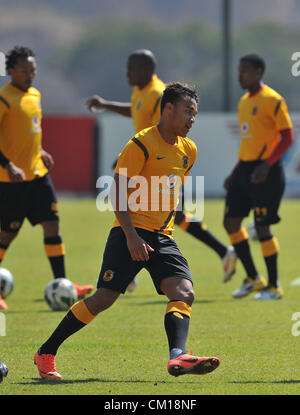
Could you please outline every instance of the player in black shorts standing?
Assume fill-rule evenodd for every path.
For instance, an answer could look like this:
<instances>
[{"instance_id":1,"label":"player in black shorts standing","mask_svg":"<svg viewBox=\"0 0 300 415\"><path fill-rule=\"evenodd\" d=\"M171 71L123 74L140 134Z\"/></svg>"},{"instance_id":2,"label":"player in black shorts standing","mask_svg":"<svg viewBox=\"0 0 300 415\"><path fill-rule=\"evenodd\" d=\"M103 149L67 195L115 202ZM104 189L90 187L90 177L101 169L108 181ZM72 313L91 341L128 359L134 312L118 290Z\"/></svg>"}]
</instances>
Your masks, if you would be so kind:
<instances>
[{"instance_id":1,"label":"player in black shorts standing","mask_svg":"<svg viewBox=\"0 0 300 415\"><path fill-rule=\"evenodd\" d=\"M115 183L112 201L116 218L106 244L102 265L95 294L75 304L45 343L36 351L35 360L41 377L49 379L61 379L61 375L56 371L55 356L60 345L71 335L90 323L96 315L110 307L126 289L128 285L142 268L146 268L150 274L157 292L168 297L164 321L169 347L170 359L168 363L168 372L174 376L189 374L206 374L217 368L220 362L217 357L197 357L186 353L186 343L194 294L191 273L187 262L179 250L173 238L175 208L179 201L179 192L181 184L189 173L196 157L197 150L195 144L186 135L194 123L197 110L198 96L192 88L178 83L168 85L162 96L161 108L162 114L159 124L144 130L134 136L127 144L119 156L115 176ZM139 180L143 182L139 198L140 209L135 209L134 190L130 183ZM158 179L158 188L153 182Z\"/></svg>"},{"instance_id":2,"label":"player in black shorts standing","mask_svg":"<svg viewBox=\"0 0 300 415\"><path fill-rule=\"evenodd\" d=\"M44 150L41 145L42 140L41 121L42 117L40 92L31 85L36 73L36 64L34 54L28 47L16 47L7 54L7 71L12 80L0 89L0 220L1 224L0 239L0 264L11 243L17 235L26 217L32 225L41 224L44 232L44 245L46 254L50 262L54 278L66 278L64 259L65 251L63 242L59 232L59 218L57 201L55 191L48 172L52 167L54 163L51 155ZM74 283L79 298L92 291L92 286L80 286ZM0 309L6 309L7 305L0 296Z\"/></svg>"},{"instance_id":3,"label":"player in black shorts standing","mask_svg":"<svg viewBox=\"0 0 300 415\"><path fill-rule=\"evenodd\" d=\"M239 161L231 174L224 182L224 186L227 191L224 224L233 246L245 269L247 277L240 288L233 292L233 298L239 298L244 297L255 291L260 292L253 298L257 300L278 299L282 297L283 291L279 284L278 278L277 259L279 248L278 240L272 233L270 225L280 222L278 211L285 187L285 178L281 158L293 140L292 125L285 101L277 92L262 82L265 66L264 60L260 56L252 54L241 57L239 67L239 81L242 88L249 90L240 100L238 106L238 115L241 138L239 153ZM253 261L248 241L248 235L246 229L242 227L242 221L249 213L252 208L254 212L255 226L262 250L268 274L268 284L258 272Z\"/></svg>"}]
</instances>

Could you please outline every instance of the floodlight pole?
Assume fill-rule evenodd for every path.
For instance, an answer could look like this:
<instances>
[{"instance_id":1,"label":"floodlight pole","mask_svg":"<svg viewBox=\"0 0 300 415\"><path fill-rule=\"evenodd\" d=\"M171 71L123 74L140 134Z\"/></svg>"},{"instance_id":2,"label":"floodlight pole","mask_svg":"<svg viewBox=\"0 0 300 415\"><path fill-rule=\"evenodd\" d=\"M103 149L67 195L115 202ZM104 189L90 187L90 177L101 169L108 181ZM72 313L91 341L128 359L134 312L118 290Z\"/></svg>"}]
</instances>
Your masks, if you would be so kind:
<instances>
[{"instance_id":1,"label":"floodlight pole","mask_svg":"<svg viewBox=\"0 0 300 415\"><path fill-rule=\"evenodd\" d=\"M222 33L222 43L223 65L223 111L228 113L231 109L231 76L231 0L223 0L222 5Z\"/></svg>"}]
</instances>

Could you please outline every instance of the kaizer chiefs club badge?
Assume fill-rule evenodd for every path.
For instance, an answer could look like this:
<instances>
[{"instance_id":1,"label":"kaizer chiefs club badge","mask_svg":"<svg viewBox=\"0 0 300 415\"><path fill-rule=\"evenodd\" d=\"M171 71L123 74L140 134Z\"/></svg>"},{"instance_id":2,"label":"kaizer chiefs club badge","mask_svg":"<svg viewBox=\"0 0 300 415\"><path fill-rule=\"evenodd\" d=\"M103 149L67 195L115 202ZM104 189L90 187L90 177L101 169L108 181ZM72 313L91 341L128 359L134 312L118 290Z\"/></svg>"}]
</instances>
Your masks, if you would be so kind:
<instances>
[{"instance_id":1,"label":"kaizer chiefs club badge","mask_svg":"<svg viewBox=\"0 0 300 415\"><path fill-rule=\"evenodd\" d=\"M258 112L258 106L255 106L253 107L251 112L254 117Z\"/></svg>"},{"instance_id":2,"label":"kaizer chiefs club badge","mask_svg":"<svg viewBox=\"0 0 300 415\"><path fill-rule=\"evenodd\" d=\"M104 281L110 281L112 280L114 276L114 272L112 270L108 270L106 271L105 272L103 278Z\"/></svg>"},{"instance_id":3,"label":"kaizer chiefs club badge","mask_svg":"<svg viewBox=\"0 0 300 415\"><path fill-rule=\"evenodd\" d=\"M185 155L183 155L181 160L182 166L185 170L188 166L189 164L189 157Z\"/></svg>"}]
</instances>

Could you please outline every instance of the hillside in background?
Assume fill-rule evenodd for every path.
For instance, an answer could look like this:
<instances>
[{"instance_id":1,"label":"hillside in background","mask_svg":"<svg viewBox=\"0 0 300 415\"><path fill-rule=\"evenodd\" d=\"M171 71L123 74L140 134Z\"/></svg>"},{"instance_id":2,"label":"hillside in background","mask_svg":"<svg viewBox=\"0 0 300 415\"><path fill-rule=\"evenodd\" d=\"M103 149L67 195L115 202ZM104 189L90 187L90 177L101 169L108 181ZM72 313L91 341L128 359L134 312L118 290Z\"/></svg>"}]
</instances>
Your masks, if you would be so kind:
<instances>
[{"instance_id":1,"label":"hillside in background","mask_svg":"<svg viewBox=\"0 0 300 415\"><path fill-rule=\"evenodd\" d=\"M38 63L38 73L35 84L42 91L44 111L54 113L85 112L84 101L89 94L98 93L110 99L129 100L130 90L125 77L125 66L128 53L137 48L148 48L153 50L158 60L157 73L164 81L183 80L197 85L201 99L201 111L222 110L222 35L220 23L220 0L201 1L197 0L163 0L129 0L125 2L118 0L103 1L89 0L83 1L35 0L26 0L26 8L15 0L2 0L0 19L0 50L6 52L16 44L28 45L35 51ZM266 59L267 64L266 81L285 96L291 110L300 110L300 101L296 86L300 82L291 76L291 54L299 49L300 30L294 23L300 21L300 0L263 0L259 1L233 0L233 43L231 88L233 110L241 92L236 81L236 69L238 57L249 52L261 53ZM0 85L4 84L9 78L0 78Z\"/></svg>"}]
</instances>

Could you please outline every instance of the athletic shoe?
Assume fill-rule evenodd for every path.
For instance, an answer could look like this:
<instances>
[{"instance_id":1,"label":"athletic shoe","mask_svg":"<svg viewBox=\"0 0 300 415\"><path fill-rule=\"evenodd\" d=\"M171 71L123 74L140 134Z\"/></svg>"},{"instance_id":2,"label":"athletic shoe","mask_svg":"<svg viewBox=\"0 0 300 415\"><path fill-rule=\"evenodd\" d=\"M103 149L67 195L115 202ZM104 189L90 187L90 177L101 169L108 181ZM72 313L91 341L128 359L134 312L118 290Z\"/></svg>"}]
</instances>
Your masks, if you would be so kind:
<instances>
[{"instance_id":1,"label":"athletic shoe","mask_svg":"<svg viewBox=\"0 0 300 415\"><path fill-rule=\"evenodd\" d=\"M72 283L73 286L76 290L78 299L85 297L85 295L89 294L93 289L94 288L93 285L89 285L81 286L73 282Z\"/></svg>"},{"instance_id":2,"label":"athletic shoe","mask_svg":"<svg viewBox=\"0 0 300 415\"><path fill-rule=\"evenodd\" d=\"M62 376L56 371L55 356L51 354L39 354L39 349L35 354L34 358L34 362L37 366L40 376L45 379L62 379Z\"/></svg>"},{"instance_id":3,"label":"athletic shoe","mask_svg":"<svg viewBox=\"0 0 300 415\"><path fill-rule=\"evenodd\" d=\"M267 286L259 293L255 295L253 299L256 300L264 300L277 299L281 299L283 295L283 289L280 287Z\"/></svg>"},{"instance_id":4,"label":"athletic shoe","mask_svg":"<svg viewBox=\"0 0 300 415\"><path fill-rule=\"evenodd\" d=\"M4 310L8 309L8 307L4 300L3 299L0 293L0 309Z\"/></svg>"},{"instance_id":5,"label":"athletic shoe","mask_svg":"<svg viewBox=\"0 0 300 415\"><path fill-rule=\"evenodd\" d=\"M0 362L0 382L2 382L3 378L7 376L8 372L8 368L4 363Z\"/></svg>"},{"instance_id":6,"label":"athletic shoe","mask_svg":"<svg viewBox=\"0 0 300 415\"><path fill-rule=\"evenodd\" d=\"M260 276L259 275L257 279L253 279L249 277L247 278L243 281L243 285L232 293L233 298L241 298L246 296L250 294L251 292L256 291L260 291L266 287L267 285L266 281L265 281L264 277Z\"/></svg>"},{"instance_id":7,"label":"athletic shoe","mask_svg":"<svg viewBox=\"0 0 300 415\"><path fill-rule=\"evenodd\" d=\"M236 271L236 267L237 255L235 251L233 246L228 246L226 254L222 260L223 268L223 283L225 283L229 281L232 277Z\"/></svg>"},{"instance_id":8,"label":"athletic shoe","mask_svg":"<svg viewBox=\"0 0 300 415\"><path fill-rule=\"evenodd\" d=\"M134 291L137 287L137 278L135 277L129 285L128 285L126 290L129 292L130 292Z\"/></svg>"},{"instance_id":9,"label":"athletic shoe","mask_svg":"<svg viewBox=\"0 0 300 415\"><path fill-rule=\"evenodd\" d=\"M174 359L169 360L167 368L169 374L176 377L181 375L188 374L203 375L211 372L217 368L220 364L220 360L215 357L200 357L194 356L190 354L183 354Z\"/></svg>"}]
</instances>

